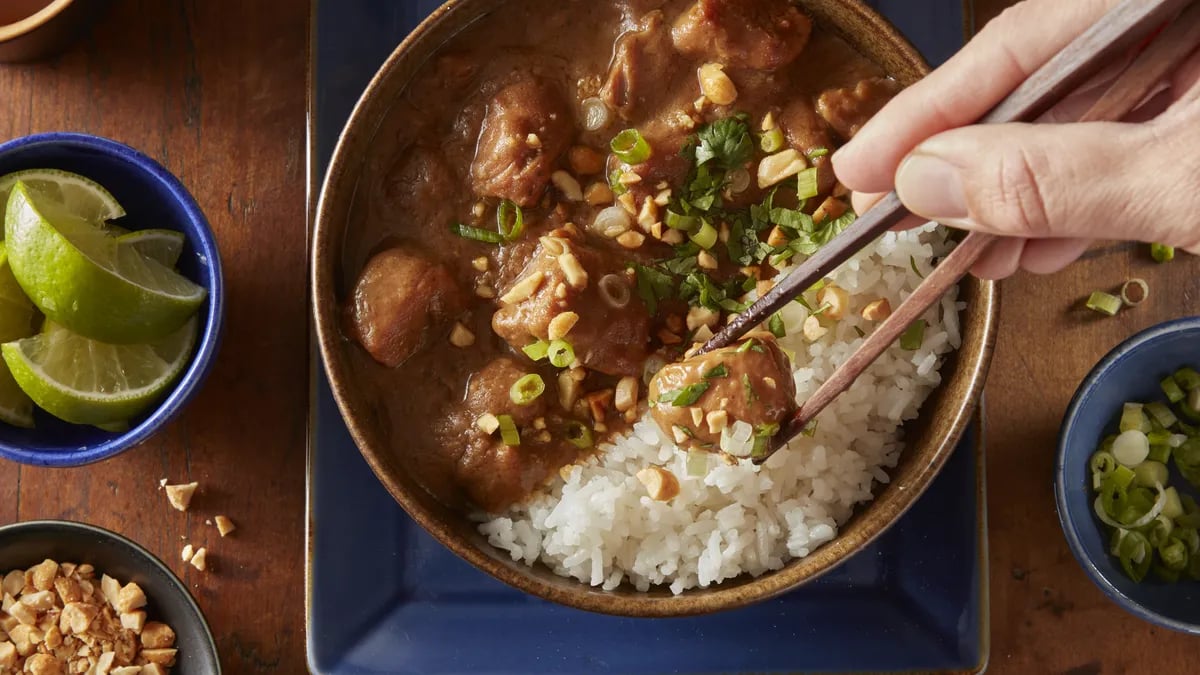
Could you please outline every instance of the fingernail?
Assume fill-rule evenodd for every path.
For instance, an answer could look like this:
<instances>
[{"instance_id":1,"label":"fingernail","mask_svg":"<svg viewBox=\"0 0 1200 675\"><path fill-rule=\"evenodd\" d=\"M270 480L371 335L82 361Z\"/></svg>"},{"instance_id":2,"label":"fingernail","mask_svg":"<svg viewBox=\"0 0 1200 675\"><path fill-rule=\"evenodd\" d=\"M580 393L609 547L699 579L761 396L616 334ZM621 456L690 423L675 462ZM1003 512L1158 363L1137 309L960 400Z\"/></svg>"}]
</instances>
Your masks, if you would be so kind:
<instances>
[{"instance_id":1,"label":"fingernail","mask_svg":"<svg viewBox=\"0 0 1200 675\"><path fill-rule=\"evenodd\" d=\"M958 168L941 158L931 155L918 153L909 156L901 165L896 174L896 191L901 200L912 212L925 218L941 222L966 219L969 215L962 182Z\"/></svg>"}]
</instances>

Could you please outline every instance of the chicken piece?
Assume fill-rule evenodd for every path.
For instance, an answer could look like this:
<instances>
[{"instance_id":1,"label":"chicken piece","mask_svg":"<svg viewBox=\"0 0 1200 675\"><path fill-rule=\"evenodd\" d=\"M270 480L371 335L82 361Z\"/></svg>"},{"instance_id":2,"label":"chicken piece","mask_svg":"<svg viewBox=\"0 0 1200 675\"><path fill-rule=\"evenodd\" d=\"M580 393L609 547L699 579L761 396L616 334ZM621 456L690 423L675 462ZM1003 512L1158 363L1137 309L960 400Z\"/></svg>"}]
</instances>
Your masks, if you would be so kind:
<instances>
[{"instance_id":1,"label":"chicken piece","mask_svg":"<svg viewBox=\"0 0 1200 675\"><path fill-rule=\"evenodd\" d=\"M577 320L562 337L572 346L576 359L587 368L611 375L640 375L649 340L650 317L645 306L636 293L620 257L565 238L547 237L542 240L516 281L502 292L500 309L493 315L492 326L494 331L517 350L539 340L551 339L552 324L558 316L571 312L577 314ZM623 305L617 306L611 293L623 287L628 293L622 295ZM612 282L600 283L608 275L614 275Z\"/></svg>"},{"instance_id":2,"label":"chicken piece","mask_svg":"<svg viewBox=\"0 0 1200 675\"><path fill-rule=\"evenodd\" d=\"M546 190L557 161L572 141L573 121L561 94L551 83L524 74L519 79L500 90L490 102L483 122L470 172L472 187L481 196L509 199L524 208L536 205Z\"/></svg>"},{"instance_id":3,"label":"chicken piece","mask_svg":"<svg viewBox=\"0 0 1200 675\"><path fill-rule=\"evenodd\" d=\"M827 90L820 95L817 102L816 110L832 129L845 139L851 139L862 127L873 116L900 91L901 87L895 80L877 77L861 80L853 87Z\"/></svg>"},{"instance_id":4,"label":"chicken piece","mask_svg":"<svg viewBox=\"0 0 1200 675\"><path fill-rule=\"evenodd\" d=\"M464 301L455 281L443 266L402 248L392 248L378 253L368 261L354 287L351 300L347 307L348 331L379 363L394 368L404 362L425 345L430 336L450 318L462 310Z\"/></svg>"},{"instance_id":5,"label":"chicken piece","mask_svg":"<svg viewBox=\"0 0 1200 675\"><path fill-rule=\"evenodd\" d=\"M734 430L735 423L745 422L754 435L771 436L797 408L795 387L787 357L771 334L758 332L748 336L739 344L663 366L649 385L649 399L653 404L652 415L663 431L681 445L716 452L721 452L722 429ZM732 448L727 451L736 456L751 456L751 447Z\"/></svg>"},{"instance_id":6,"label":"chicken piece","mask_svg":"<svg viewBox=\"0 0 1200 675\"><path fill-rule=\"evenodd\" d=\"M629 31L618 38L605 83L599 95L608 106L626 120L644 118L647 112L660 109L666 88L662 84L678 80L673 75L679 60L672 45L671 36L662 12L654 11L642 18L637 30Z\"/></svg>"},{"instance_id":7,"label":"chicken piece","mask_svg":"<svg viewBox=\"0 0 1200 675\"><path fill-rule=\"evenodd\" d=\"M812 28L812 21L787 0L697 0L674 24L672 36L675 47L679 52L694 59L715 60L731 68L773 71L792 63L806 47Z\"/></svg>"},{"instance_id":8,"label":"chicken piece","mask_svg":"<svg viewBox=\"0 0 1200 675\"><path fill-rule=\"evenodd\" d=\"M783 108L778 117L778 123L784 133L789 145L808 157L816 150L823 149L827 151L823 156L811 160L811 165L817 169L819 194L828 195L833 189L837 180L831 162L832 153L837 147L832 138L827 123L816 111L812 101L806 97L798 97Z\"/></svg>"},{"instance_id":9,"label":"chicken piece","mask_svg":"<svg viewBox=\"0 0 1200 675\"><path fill-rule=\"evenodd\" d=\"M485 414L500 415L510 415L518 426L530 425L533 420L545 414L547 401L552 399L554 394L549 390L528 404L522 405L513 402L510 395L510 389L517 380L531 373L531 369L524 368L511 358L502 357L494 360L482 369L472 375L468 385L464 404L474 420ZM548 389L553 382L546 382Z\"/></svg>"}]
</instances>

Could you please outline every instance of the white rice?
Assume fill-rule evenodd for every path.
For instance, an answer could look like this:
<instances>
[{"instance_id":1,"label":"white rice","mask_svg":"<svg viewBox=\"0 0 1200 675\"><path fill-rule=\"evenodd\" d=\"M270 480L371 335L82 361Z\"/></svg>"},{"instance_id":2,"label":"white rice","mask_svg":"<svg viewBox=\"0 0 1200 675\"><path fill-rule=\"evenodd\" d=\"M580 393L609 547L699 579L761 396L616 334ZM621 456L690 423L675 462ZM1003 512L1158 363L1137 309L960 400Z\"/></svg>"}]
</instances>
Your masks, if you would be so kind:
<instances>
[{"instance_id":1,"label":"white rice","mask_svg":"<svg viewBox=\"0 0 1200 675\"><path fill-rule=\"evenodd\" d=\"M887 483L902 450L901 423L916 416L923 401L940 381L939 368L946 354L960 345L958 313L963 307L953 292L924 317L929 322L921 349L909 352L893 346L819 416L814 437L800 437L759 466L747 461L730 467L713 455L704 478L687 476L686 457L646 413L629 435L602 446L598 456L570 469L546 491L505 514L480 516L480 529L490 543L531 566L539 560L555 572L604 589L613 589L625 580L644 592L654 585L667 585L677 594L696 586L705 587L745 573L755 576L783 567L788 560L806 556L833 538L857 505L871 499L874 482ZM851 293L851 310L820 340L810 344L800 333L808 311L795 302L783 311L787 334L780 344L795 353L794 376L799 402L809 396L862 341L854 327L868 331L874 326L859 315L869 301L884 297L896 308L922 280L912 266L927 274L933 258L949 251L941 232L929 226L908 232L885 234L878 242L841 266L830 279ZM650 465L663 466L679 479L681 493L669 502L652 501L634 474Z\"/></svg>"}]
</instances>

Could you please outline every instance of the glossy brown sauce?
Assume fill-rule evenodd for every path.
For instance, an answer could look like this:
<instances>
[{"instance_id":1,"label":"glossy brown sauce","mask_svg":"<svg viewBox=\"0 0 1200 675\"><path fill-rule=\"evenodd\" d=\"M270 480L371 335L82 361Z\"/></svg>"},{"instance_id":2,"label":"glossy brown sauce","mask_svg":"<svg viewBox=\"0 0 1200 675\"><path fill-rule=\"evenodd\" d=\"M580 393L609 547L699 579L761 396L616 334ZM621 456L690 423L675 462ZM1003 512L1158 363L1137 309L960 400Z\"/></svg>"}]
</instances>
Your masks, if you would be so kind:
<instances>
[{"instance_id":1,"label":"glossy brown sauce","mask_svg":"<svg viewBox=\"0 0 1200 675\"><path fill-rule=\"evenodd\" d=\"M674 161L664 147L678 148L689 134L672 128L668 118L691 107L699 95L697 66L712 59L671 52L637 73L638 104L621 109L633 117L621 121L614 111L609 124L596 132L583 130L581 101L601 93L621 35L660 23L666 32L656 34L668 49L670 24L694 6L692 0L528 0L508 2L449 41L405 90L380 128L365 166L347 228L341 296L348 299L362 270L373 255L397 245L440 266L459 288L463 305L425 325L415 352L395 368L382 365L361 348L352 350L352 367L401 462L436 496L452 506L467 508L471 503L498 511L533 490L584 451L556 437L570 420L596 421L578 409L562 410L555 392L561 369L525 358L492 330L498 300L477 295L481 284L501 294L523 275L538 246L538 237L570 223L578 224L578 242L619 270L628 260L647 262L670 255L671 247L652 240L632 251L585 230L602 207L563 200L552 186L538 205L523 210L527 228L521 241L500 246L472 241L449 232L450 224L463 223L494 230L495 199L482 199L472 188L471 169L489 103L503 88L529 75L559 91L572 118L566 146L586 145L607 155L612 136L623 128L636 127L655 145L655 159ZM805 118L814 117L814 102L822 92L882 76L880 69L816 26L798 58L773 72L729 68L739 92L734 106L706 111L705 122L739 111L748 114L753 130L768 111L783 118L790 104ZM508 448L478 431L477 412L464 402L470 382L500 357L509 357L525 371L540 374L548 386L539 416L557 435L551 442L537 442L532 427L520 446ZM670 361L679 357L685 345L663 340L688 306L667 299L649 323L649 342L641 347ZM821 142L835 147L839 135L818 119L828 140L812 141L801 129L788 129L787 140L793 148ZM612 389L621 373L589 373L585 384L594 390ZM623 428L626 416L610 409L596 438ZM467 348L451 344L449 337L455 320L475 336ZM737 199L755 202L765 194L753 186ZM602 174L578 177L582 187L605 180ZM745 0L748 6L779 6L779 0ZM724 263L714 276L736 274L737 266ZM598 305L598 323L617 318ZM481 273L475 261L487 257L487 272ZM556 167L567 168L566 156L554 159ZM482 201L483 216L472 214ZM642 398L646 383L638 376ZM647 311L635 297L637 311Z\"/></svg>"}]
</instances>

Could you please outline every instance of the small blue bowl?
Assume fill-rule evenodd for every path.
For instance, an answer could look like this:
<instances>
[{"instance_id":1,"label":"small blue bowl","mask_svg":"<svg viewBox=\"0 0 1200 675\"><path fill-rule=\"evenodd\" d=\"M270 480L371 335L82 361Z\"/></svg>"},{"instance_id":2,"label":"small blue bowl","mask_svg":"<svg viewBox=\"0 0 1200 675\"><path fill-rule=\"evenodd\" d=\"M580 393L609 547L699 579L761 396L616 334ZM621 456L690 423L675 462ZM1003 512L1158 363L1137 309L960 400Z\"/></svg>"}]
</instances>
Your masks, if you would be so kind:
<instances>
[{"instance_id":1,"label":"small blue bowl","mask_svg":"<svg viewBox=\"0 0 1200 675\"><path fill-rule=\"evenodd\" d=\"M1124 402L1165 400L1159 385L1163 378L1183 366L1200 367L1200 316L1161 323L1128 339L1103 358L1080 385L1066 413L1060 435L1055 475L1055 490L1059 519L1071 550L1093 582L1122 608L1145 620L1174 630L1200 635L1200 581L1183 580L1166 584L1150 574L1139 584L1126 577L1116 558L1109 554L1109 535L1093 511L1094 498L1088 461L1106 435L1112 433ZM1197 495L1172 466L1170 483L1185 494Z\"/></svg>"},{"instance_id":2,"label":"small blue bowl","mask_svg":"<svg viewBox=\"0 0 1200 675\"><path fill-rule=\"evenodd\" d=\"M91 426L69 424L35 408L35 429L21 429L0 423L0 457L26 464L56 467L76 466L107 459L143 442L178 415L198 390L213 365L223 328L223 283L217 243L204 215L185 187L159 163L123 144L99 137L74 133L47 133L24 137L0 144L0 175L27 169L51 168L74 172L90 178L107 188L128 212L121 224L131 229L158 228L179 230L187 239L178 267L183 275L207 289L208 297L199 310L203 323L193 359L172 390L152 410L131 422L131 428L123 433L110 433Z\"/></svg>"}]
</instances>

